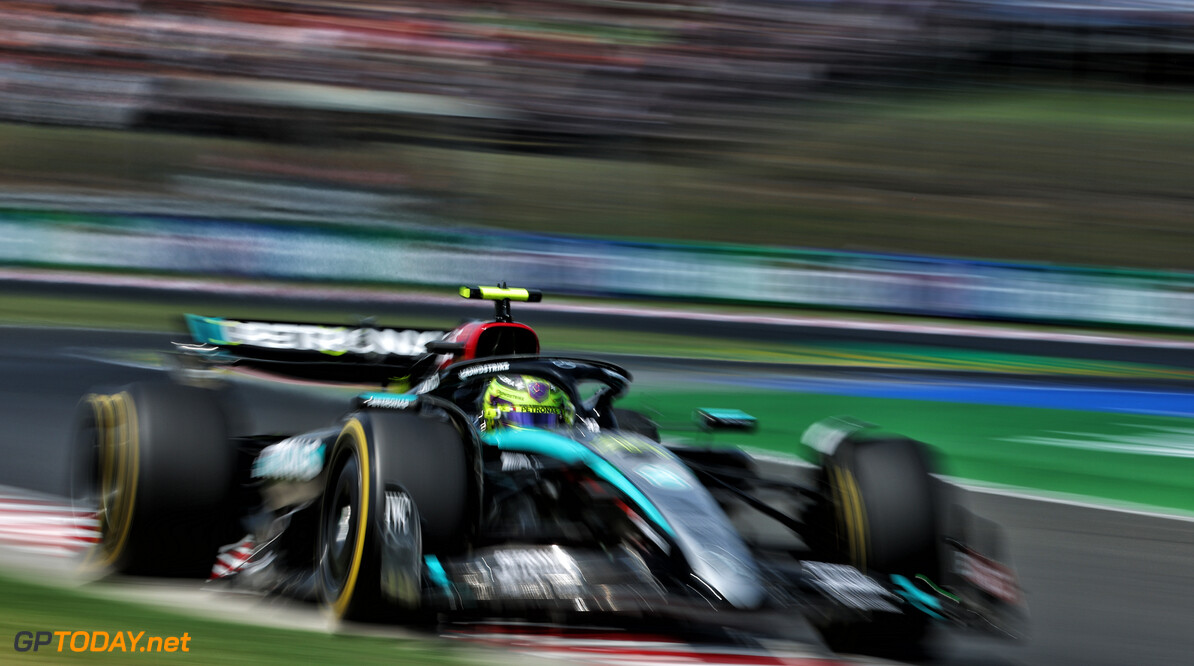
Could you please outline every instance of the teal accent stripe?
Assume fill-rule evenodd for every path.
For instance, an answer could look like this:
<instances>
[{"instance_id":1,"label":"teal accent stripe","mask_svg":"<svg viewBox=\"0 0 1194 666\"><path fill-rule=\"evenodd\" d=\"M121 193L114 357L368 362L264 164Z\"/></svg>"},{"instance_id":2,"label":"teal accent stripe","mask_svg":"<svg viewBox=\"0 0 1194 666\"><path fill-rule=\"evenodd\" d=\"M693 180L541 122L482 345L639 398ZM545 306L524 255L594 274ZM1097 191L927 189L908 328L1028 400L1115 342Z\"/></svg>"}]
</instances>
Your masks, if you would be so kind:
<instances>
[{"instance_id":1,"label":"teal accent stripe","mask_svg":"<svg viewBox=\"0 0 1194 666\"><path fill-rule=\"evenodd\" d=\"M223 339L223 332L222 323L227 320L219 318L205 317L192 314L185 314L184 317L194 342L225 346L234 344Z\"/></svg>"},{"instance_id":2,"label":"teal accent stripe","mask_svg":"<svg viewBox=\"0 0 1194 666\"><path fill-rule=\"evenodd\" d=\"M431 580L438 586L446 590L451 590L452 586L445 570L442 564L435 555L428 555L424 557L426 567Z\"/></svg>"},{"instance_id":3,"label":"teal accent stripe","mask_svg":"<svg viewBox=\"0 0 1194 666\"><path fill-rule=\"evenodd\" d=\"M563 436L539 429L506 429L483 435L483 441L504 451L544 455L572 464L583 464L591 469L600 477L613 485L622 492L655 524L669 536L675 538L675 532L658 508L617 468L583 445Z\"/></svg>"},{"instance_id":4,"label":"teal accent stripe","mask_svg":"<svg viewBox=\"0 0 1194 666\"><path fill-rule=\"evenodd\" d=\"M942 615L936 611L941 610L940 601L917 587L910 581L902 575L892 575L890 579L900 588L895 592L919 610L937 619L943 619Z\"/></svg>"}]
</instances>

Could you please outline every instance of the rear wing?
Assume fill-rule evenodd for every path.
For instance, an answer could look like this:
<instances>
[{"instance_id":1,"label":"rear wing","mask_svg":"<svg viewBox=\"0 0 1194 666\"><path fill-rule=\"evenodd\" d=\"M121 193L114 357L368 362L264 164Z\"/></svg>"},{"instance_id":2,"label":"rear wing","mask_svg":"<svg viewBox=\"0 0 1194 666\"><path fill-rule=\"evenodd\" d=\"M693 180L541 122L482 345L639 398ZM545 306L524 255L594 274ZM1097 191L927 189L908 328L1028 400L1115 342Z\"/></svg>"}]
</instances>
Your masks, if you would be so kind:
<instances>
[{"instance_id":1,"label":"rear wing","mask_svg":"<svg viewBox=\"0 0 1194 666\"><path fill-rule=\"evenodd\" d=\"M442 341L448 332L441 330L406 330L363 325L355 327L335 325L259 320L238 320L187 314L183 317L195 345L182 346L188 351L240 365L248 365L291 376L338 381L386 383L427 372L434 357L427 349L427 343Z\"/></svg>"},{"instance_id":2,"label":"rear wing","mask_svg":"<svg viewBox=\"0 0 1194 666\"><path fill-rule=\"evenodd\" d=\"M349 326L263 320L240 320L185 314L184 318L194 344L179 344L181 350L208 362L254 367L283 375L329 381L412 385L452 363L483 357L516 354L537 354L540 350L538 336L531 327L512 321L510 301L540 302L543 294L538 290L508 287L503 283L496 286L462 286L458 292L463 298L494 301L495 321L465 323L450 331L383 328L371 325Z\"/></svg>"}]
</instances>

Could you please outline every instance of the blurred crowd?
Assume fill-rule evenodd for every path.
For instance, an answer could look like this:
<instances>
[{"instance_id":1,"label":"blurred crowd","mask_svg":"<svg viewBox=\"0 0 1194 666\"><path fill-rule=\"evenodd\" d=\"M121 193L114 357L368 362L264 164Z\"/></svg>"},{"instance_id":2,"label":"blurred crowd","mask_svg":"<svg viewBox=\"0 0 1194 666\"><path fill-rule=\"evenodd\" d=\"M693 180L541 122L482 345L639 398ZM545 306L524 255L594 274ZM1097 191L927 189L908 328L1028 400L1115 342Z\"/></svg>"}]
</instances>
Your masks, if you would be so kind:
<instances>
[{"instance_id":1,"label":"blurred crowd","mask_svg":"<svg viewBox=\"0 0 1194 666\"><path fill-rule=\"evenodd\" d=\"M350 115L352 127L385 127L388 118L421 114L477 119L510 130L627 136L681 133L728 124L752 102L799 97L830 80L865 78L878 81L919 70L908 62L932 62L968 58L1008 41L996 28L1044 18L1090 31L1086 16L1150 17L1162 21L1166 43L1194 44L1182 3L1127 0L1084 3L966 0L410 0L402 3L356 0L16 0L0 3L0 118L35 122L126 127L152 119L202 123L203 119L304 118L321 122ZM1103 13L1071 14L1085 4ZM1044 48L1058 43L1056 34L1045 37Z\"/></svg>"},{"instance_id":2,"label":"blurred crowd","mask_svg":"<svg viewBox=\"0 0 1194 666\"><path fill-rule=\"evenodd\" d=\"M0 85L7 102L0 113L16 119L121 126L148 114L251 113L235 82L247 79L435 96L487 105L485 115L507 115L543 131L617 132L622 135L666 131L680 119L697 122L731 115L742 101L797 95L823 78L829 68L861 67L917 50L926 4L861 0L848 3L759 0L649 0L641 3L618 0L414 0L400 3L359 1L111 0L27 0L0 4ZM336 89L289 88L273 98L275 106L335 107ZM400 112L414 101L374 96L359 98L351 110L360 114Z\"/></svg>"}]
</instances>

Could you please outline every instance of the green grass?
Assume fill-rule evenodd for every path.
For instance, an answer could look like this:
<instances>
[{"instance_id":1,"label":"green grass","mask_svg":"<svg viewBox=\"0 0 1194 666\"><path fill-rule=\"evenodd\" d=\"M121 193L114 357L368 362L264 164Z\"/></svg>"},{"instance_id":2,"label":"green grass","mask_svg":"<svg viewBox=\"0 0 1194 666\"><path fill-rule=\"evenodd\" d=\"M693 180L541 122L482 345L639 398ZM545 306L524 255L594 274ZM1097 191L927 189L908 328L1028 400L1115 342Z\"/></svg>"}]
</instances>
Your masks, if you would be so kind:
<instances>
[{"instance_id":1,"label":"green grass","mask_svg":"<svg viewBox=\"0 0 1194 666\"><path fill-rule=\"evenodd\" d=\"M156 134L0 126L0 181L12 187L51 185L164 193L173 189L175 175L219 174L239 159L318 166L329 170L371 172L407 178L406 190L439 196L438 212L450 219L506 228L575 234L904 252L1043 262L1193 270L1194 202L1187 193L1194 176L1194 93L1041 87L1034 88L954 89L779 108L741 128L717 150L700 141L686 153L662 162L631 142L603 159L461 150L381 143L310 147Z\"/></svg>"},{"instance_id":2,"label":"green grass","mask_svg":"<svg viewBox=\"0 0 1194 666\"><path fill-rule=\"evenodd\" d=\"M665 436L710 440L691 426L691 412L698 407L740 408L760 419L756 435L718 434L713 440L745 445L813 460L813 452L799 442L807 426L831 416L851 416L928 443L938 452L943 473L956 477L1011 486L1194 512L1194 457L1147 454L1138 449L1110 450L1092 445L1103 440L1140 447L1142 438L1156 439L1165 431L1194 432L1194 419L1174 417L862 397L728 387L687 390L673 386L638 385L624 403L659 418ZM1023 440L1036 437L1068 437L1077 441L1071 446L1050 446ZM1170 437L1180 445L1181 434Z\"/></svg>"},{"instance_id":3,"label":"green grass","mask_svg":"<svg viewBox=\"0 0 1194 666\"><path fill-rule=\"evenodd\" d=\"M18 631L106 632L110 637L121 631L162 637L190 635L189 652L151 653L114 651L102 652L72 652L68 643L58 652L58 639L34 652L17 652L12 644L5 647L4 663L39 663L164 664L175 663L220 665L242 663L288 665L299 664L422 664L441 666L470 663L463 654L438 641L369 637L289 630L216 621L173 611L107 598L88 588L69 589L0 577L0 635L15 642ZM83 638L77 638L76 647L83 647ZM147 644L143 637L137 647Z\"/></svg>"}]
</instances>

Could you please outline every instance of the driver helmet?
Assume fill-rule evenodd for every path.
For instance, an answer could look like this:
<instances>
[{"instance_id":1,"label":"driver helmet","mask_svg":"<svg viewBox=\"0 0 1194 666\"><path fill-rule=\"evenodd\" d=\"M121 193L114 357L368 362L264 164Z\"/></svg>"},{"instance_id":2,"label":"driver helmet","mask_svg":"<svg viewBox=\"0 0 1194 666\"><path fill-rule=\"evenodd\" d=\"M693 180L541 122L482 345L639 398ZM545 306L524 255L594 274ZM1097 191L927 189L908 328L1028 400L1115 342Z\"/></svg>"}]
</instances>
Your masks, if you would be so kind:
<instances>
[{"instance_id":1,"label":"driver helmet","mask_svg":"<svg viewBox=\"0 0 1194 666\"><path fill-rule=\"evenodd\" d=\"M536 377L524 375L497 375L491 380L482 397L482 414L485 430L490 431L505 427L557 428L572 425L576 409L564 392L552 384Z\"/></svg>"}]
</instances>

